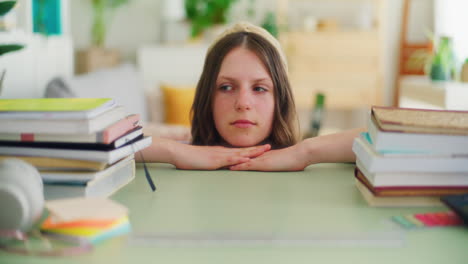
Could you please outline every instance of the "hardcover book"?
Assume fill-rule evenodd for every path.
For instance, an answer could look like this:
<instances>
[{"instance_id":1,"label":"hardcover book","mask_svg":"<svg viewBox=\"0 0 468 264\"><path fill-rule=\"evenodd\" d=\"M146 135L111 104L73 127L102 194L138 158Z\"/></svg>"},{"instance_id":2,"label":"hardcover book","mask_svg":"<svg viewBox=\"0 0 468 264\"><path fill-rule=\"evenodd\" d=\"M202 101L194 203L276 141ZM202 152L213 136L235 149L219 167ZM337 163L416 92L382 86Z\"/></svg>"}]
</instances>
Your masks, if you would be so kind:
<instances>
[{"instance_id":1,"label":"hardcover book","mask_svg":"<svg viewBox=\"0 0 468 264\"><path fill-rule=\"evenodd\" d=\"M454 194L468 193L468 185L445 185L443 184L439 185L427 184L423 182L419 185L405 185L403 180L399 182L394 185L378 186L373 185L371 181L368 176L363 173L358 166L355 170L355 177L363 184L376 196L438 196Z\"/></svg>"},{"instance_id":2,"label":"hardcover book","mask_svg":"<svg viewBox=\"0 0 468 264\"><path fill-rule=\"evenodd\" d=\"M140 137L130 142L123 146L116 148L102 148L96 149L90 148L86 149L82 148L78 148L74 149L70 148L56 148L34 147L3 146L0 146L0 155L34 156L39 157L61 158L68 159L87 160L89 161L104 162L108 164L112 164L121 159L127 156L137 152L151 145L152 139L151 137Z\"/></svg>"},{"instance_id":3,"label":"hardcover book","mask_svg":"<svg viewBox=\"0 0 468 264\"><path fill-rule=\"evenodd\" d=\"M135 161L131 159L109 173L93 180L89 181L84 184L44 184L44 195L46 200L51 200L78 197L101 197L103 198L108 197L127 184L135 178Z\"/></svg>"},{"instance_id":4,"label":"hardcover book","mask_svg":"<svg viewBox=\"0 0 468 264\"><path fill-rule=\"evenodd\" d=\"M113 164L108 166L102 170L93 172L88 171L74 170L76 171L68 170L41 170L40 173L42 179L44 183L49 184L69 184L84 185L91 181L96 181L119 170L133 160L134 160L134 155L130 155L125 158Z\"/></svg>"},{"instance_id":5,"label":"hardcover book","mask_svg":"<svg viewBox=\"0 0 468 264\"><path fill-rule=\"evenodd\" d=\"M380 130L374 117L371 117L368 122L368 132L372 146L380 153L404 153L427 154L468 154L468 136L464 135L440 134L416 133L407 133Z\"/></svg>"},{"instance_id":6,"label":"hardcover book","mask_svg":"<svg viewBox=\"0 0 468 264\"><path fill-rule=\"evenodd\" d=\"M399 108L391 107L372 106L372 115L375 119L380 130L387 131L414 133L449 134L458 135L468 135L468 111L433 110L425 109Z\"/></svg>"},{"instance_id":7,"label":"hardcover book","mask_svg":"<svg viewBox=\"0 0 468 264\"><path fill-rule=\"evenodd\" d=\"M392 171L376 172L370 172L358 157L355 163L360 173L362 173L371 184L376 187L400 187L404 186L423 187L435 186L456 187L461 187L468 188L468 172L411 172L402 171L396 168Z\"/></svg>"},{"instance_id":8,"label":"hardcover book","mask_svg":"<svg viewBox=\"0 0 468 264\"><path fill-rule=\"evenodd\" d=\"M32 142L58 142L81 143L94 143L109 144L118 138L132 130L138 127L140 117L136 114L133 114L119 120L103 129L103 130L87 134L82 133L76 134L41 133L0 133L0 141Z\"/></svg>"},{"instance_id":9,"label":"hardcover book","mask_svg":"<svg viewBox=\"0 0 468 264\"><path fill-rule=\"evenodd\" d=\"M72 159L54 158L48 157L26 156L9 156L0 156L0 160L8 158L14 158L23 160L29 163L34 166L39 170L60 170L64 171L69 170L96 171L103 170L108 164L105 162L100 162L80 160Z\"/></svg>"},{"instance_id":10,"label":"hardcover book","mask_svg":"<svg viewBox=\"0 0 468 264\"><path fill-rule=\"evenodd\" d=\"M368 205L376 207L416 207L437 206L441 206L442 204L439 197L431 196L414 196L410 197L406 196L394 197L382 197L376 196L363 184L359 180L355 179L355 184L358 190L368 204Z\"/></svg>"},{"instance_id":11,"label":"hardcover book","mask_svg":"<svg viewBox=\"0 0 468 264\"><path fill-rule=\"evenodd\" d=\"M86 134L94 133L102 130L125 117L126 113L122 106L116 106L109 110L89 119L86 118L82 119L1 119L2 125L0 128L0 133L27 133L72 134L77 134L81 133Z\"/></svg>"},{"instance_id":12,"label":"hardcover book","mask_svg":"<svg viewBox=\"0 0 468 264\"><path fill-rule=\"evenodd\" d=\"M142 137L143 133L142 127L138 127L132 130L111 142L105 144L100 142L98 143L84 143L72 141L45 142L13 141L0 141L0 146L26 147L39 148L57 148L76 149L80 149L105 150L117 148L124 145L129 142Z\"/></svg>"},{"instance_id":13,"label":"hardcover book","mask_svg":"<svg viewBox=\"0 0 468 264\"><path fill-rule=\"evenodd\" d=\"M353 151L366 169L371 173L382 172L393 172L397 171L406 172L430 172L434 173L438 172L447 173L468 173L468 155L435 155L399 153L379 153L374 149L366 137L366 133L362 133L359 137L354 140L352 148Z\"/></svg>"}]
</instances>

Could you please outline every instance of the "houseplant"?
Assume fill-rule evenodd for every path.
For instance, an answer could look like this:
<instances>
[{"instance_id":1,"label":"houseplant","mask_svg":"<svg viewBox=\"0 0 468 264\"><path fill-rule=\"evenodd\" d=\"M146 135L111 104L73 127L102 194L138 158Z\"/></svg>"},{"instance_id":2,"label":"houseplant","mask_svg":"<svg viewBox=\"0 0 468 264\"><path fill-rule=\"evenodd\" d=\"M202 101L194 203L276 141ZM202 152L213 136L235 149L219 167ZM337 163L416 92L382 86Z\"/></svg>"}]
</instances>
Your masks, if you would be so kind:
<instances>
[{"instance_id":1,"label":"houseplant","mask_svg":"<svg viewBox=\"0 0 468 264\"><path fill-rule=\"evenodd\" d=\"M91 0L93 11L92 39L93 45L99 47L104 47L108 24L110 21L112 13L115 9L127 3L130 0Z\"/></svg>"},{"instance_id":2,"label":"houseplant","mask_svg":"<svg viewBox=\"0 0 468 264\"><path fill-rule=\"evenodd\" d=\"M1 45L0 46L0 56L4 55L4 54L22 49L24 47L23 45L15 44L3 44ZM0 3L0 17L2 17L8 13L16 4L16 1L3 1L1 2ZM3 86L3 83L6 72L5 68L1 73L0 80L0 95L2 90Z\"/></svg>"},{"instance_id":3,"label":"houseplant","mask_svg":"<svg viewBox=\"0 0 468 264\"><path fill-rule=\"evenodd\" d=\"M129 0L90 0L93 13L93 21L91 31L91 45L88 49L77 52L76 64L77 62L76 69L78 73L84 73L93 71L98 69L110 67L117 65L120 59L119 51L106 48L105 43L108 27L111 21L112 13L118 8L129 2Z\"/></svg>"},{"instance_id":4,"label":"houseplant","mask_svg":"<svg viewBox=\"0 0 468 264\"><path fill-rule=\"evenodd\" d=\"M227 15L232 5L236 0L185 0L185 11L187 19L191 22L191 36L196 37L200 35L205 30L216 25L225 24L227 21Z\"/></svg>"},{"instance_id":5,"label":"houseplant","mask_svg":"<svg viewBox=\"0 0 468 264\"><path fill-rule=\"evenodd\" d=\"M430 76L432 80L437 81L443 81L454 80L456 73L456 62L454 53L452 45L452 38L445 36L441 36L438 43L437 49L433 55L431 62L430 71Z\"/></svg>"}]
</instances>

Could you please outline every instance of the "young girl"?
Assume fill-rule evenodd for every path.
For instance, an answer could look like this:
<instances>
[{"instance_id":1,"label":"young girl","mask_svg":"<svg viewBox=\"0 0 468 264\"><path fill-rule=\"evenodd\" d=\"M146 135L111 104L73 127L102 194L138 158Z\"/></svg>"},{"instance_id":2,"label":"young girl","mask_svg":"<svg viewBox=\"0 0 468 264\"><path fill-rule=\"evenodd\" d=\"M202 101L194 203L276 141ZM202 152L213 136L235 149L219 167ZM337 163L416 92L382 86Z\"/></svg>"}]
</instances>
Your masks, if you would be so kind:
<instances>
[{"instance_id":1,"label":"young girl","mask_svg":"<svg viewBox=\"0 0 468 264\"><path fill-rule=\"evenodd\" d=\"M278 41L265 30L248 23L238 23L223 33L208 50L203 69L197 88L192 110L192 144L185 144L166 139L153 138L153 145L142 151L146 161L170 163L181 169L216 169L227 167L233 170L252 170L277 171L302 170L310 164L325 162L341 162L354 161L355 157L351 150L352 141L362 129L337 134L307 139L298 143L299 139L299 130L294 101L287 73L287 63Z\"/></svg>"}]
</instances>

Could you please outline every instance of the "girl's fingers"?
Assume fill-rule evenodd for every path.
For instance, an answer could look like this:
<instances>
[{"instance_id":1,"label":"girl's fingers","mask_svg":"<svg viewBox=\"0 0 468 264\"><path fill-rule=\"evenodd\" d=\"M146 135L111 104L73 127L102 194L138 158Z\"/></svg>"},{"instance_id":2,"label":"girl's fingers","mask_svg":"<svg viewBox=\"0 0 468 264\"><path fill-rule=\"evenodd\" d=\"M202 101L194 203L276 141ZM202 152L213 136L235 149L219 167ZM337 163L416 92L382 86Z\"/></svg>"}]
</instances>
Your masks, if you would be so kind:
<instances>
[{"instance_id":1,"label":"girl's fingers","mask_svg":"<svg viewBox=\"0 0 468 264\"><path fill-rule=\"evenodd\" d=\"M234 154L239 153L244 153L250 151L258 150L260 149L266 151L270 150L271 149L271 145L269 144L264 144L264 145L249 147L245 147L233 148L217 146L210 146L206 147L209 148L213 150L218 153Z\"/></svg>"},{"instance_id":2,"label":"girl's fingers","mask_svg":"<svg viewBox=\"0 0 468 264\"><path fill-rule=\"evenodd\" d=\"M252 161L248 161L240 164L234 165L229 167L230 170L237 171L243 171L252 170L256 170Z\"/></svg>"},{"instance_id":3,"label":"girl's fingers","mask_svg":"<svg viewBox=\"0 0 468 264\"><path fill-rule=\"evenodd\" d=\"M252 147L243 150L237 153L240 156L253 158L254 157L256 157L271 149L271 146L268 144L260 146Z\"/></svg>"},{"instance_id":4,"label":"girl's fingers","mask_svg":"<svg viewBox=\"0 0 468 264\"><path fill-rule=\"evenodd\" d=\"M249 161L250 159L249 157L235 156L229 156L227 158L225 166L228 165L232 165L241 164Z\"/></svg>"}]
</instances>

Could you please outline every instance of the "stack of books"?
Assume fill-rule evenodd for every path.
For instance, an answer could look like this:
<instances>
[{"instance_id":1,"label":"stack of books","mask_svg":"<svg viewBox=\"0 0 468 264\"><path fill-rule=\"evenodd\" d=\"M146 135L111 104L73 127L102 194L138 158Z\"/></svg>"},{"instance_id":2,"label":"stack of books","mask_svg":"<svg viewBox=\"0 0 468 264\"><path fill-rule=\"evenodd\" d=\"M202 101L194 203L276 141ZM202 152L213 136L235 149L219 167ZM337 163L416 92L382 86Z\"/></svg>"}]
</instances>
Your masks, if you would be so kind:
<instances>
[{"instance_id":1,"label":"stack of books","mask_svg":"<svg viewBox=\"0 0 468 264\"><path fill-rule=\"evenodd\" d=\"M129 233L131 229L128 217L128 209L122 205L111 200L104 199L88 198L80 198L78 199L65 199L50 201L45 204L49 214L45 220L40 226L41 231L51 237L79 244L96 244L109 238Z\"/></svg>"},{"instance_id":2,"label":"stack of books","mask_svg":"<svg viewBox=\"0 0 468 264\"><path fill-rule=\"evenodd\" d=\"M133 154L151 144L151 137L143 137L142 128L139 124L139 115L127 115L122 106L118 106L111 98L46 98L44 99L0 99L0 159L11 158L20 158L37 167L44 182L44 193L46 199L55 199L67 197L89 196L96 197L107 197L133 179L135 174L135 165Z\"/></svg>"},{"instance_id":3,"label":"stack of books","mask_svg":"<svg viewBox=\"0 0 468 264\"><path fill-rule=\"evenodd\" d=\"M357 157L355 174L357 187L368 203L375 206L424 206L441 205L440 196L468 193L468 111L455 111L399 108L385 107L372 107L367 133L363 133L353 142L353 150Z\"/></svg>"}]
</instances>

